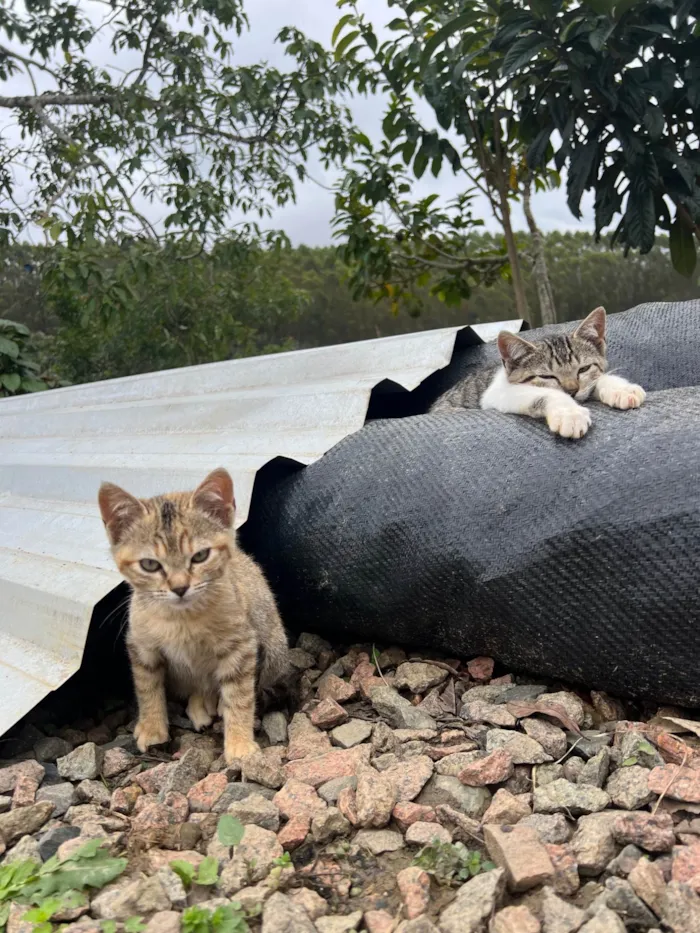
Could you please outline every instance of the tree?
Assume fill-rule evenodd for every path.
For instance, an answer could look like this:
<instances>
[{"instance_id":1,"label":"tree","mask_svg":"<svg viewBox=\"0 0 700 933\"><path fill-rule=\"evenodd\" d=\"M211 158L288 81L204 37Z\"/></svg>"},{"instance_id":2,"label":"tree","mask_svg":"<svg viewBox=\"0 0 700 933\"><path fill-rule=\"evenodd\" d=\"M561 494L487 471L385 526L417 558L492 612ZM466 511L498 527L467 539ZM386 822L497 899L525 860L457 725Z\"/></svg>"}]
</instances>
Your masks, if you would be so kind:
<instances>
[{"instance_id":1,"label":"tree","mask_svg":"<svg viewBox=\"0 0 700 933\"><path fill-rule=\"evenodd\" d=\"M42 346L46 362L68 382L82 382L292 349L291 328L306 302L306 292L294 286L280 268L280 250L264 250L252 242L235 237L219 241L214 247L183 263L177 249L168 245L156 248L149 243L132 243L127 248L101 244L55 248L53 256L42 266L42 293L56 323L55 335L44 339Z\"/></svg>"},{"instance_id":2,"label":"tree","mask_svg":"<svg viewBox=\"0 0 700 933\"><path fill-rule=\"evenodd\" d=\"M63 236L68 244L89 240L118 242L126 236L184 242L187 255L229 230L235 214L265 216L272 207L293 199L295 182L306 177L305 161L310 147L318 146L324 159L344 154L346 110L331 99L344 86L324 49L293 29L284 29L279 37L296 64L288 73L262 64L246 67L233 65L230 33L240 36L247 24L241 0L102 0L104 19L91 19L80 2L39 0L24 4L3 4L0 10L0 81L6 84L0 106L14 121L0 141L0 225L5 243L38 223L54 241ZM132 66L125 72L108 63L110 55ZM157 224L148 203L156 201L163 216ZM22 75L26 86L21 94L13 91Z\"/></svg>"},{"instance_id":3,"label":"tree","mask_svg":"<svg viewBox=\"0 0 700 933\"><path fill-rule=\"evenodd\" d=\"M391 96L383 124L384 142L375 151L364 136L357 141L368 152L347 175L339 203L339 228L347 238L364 226L365 237L349 242L345 255L400 281L401 295L408 293L407 282L400 278L410 256L411 269L433 279L435 292L456 301L468 296L475 285L488 280L504 266L504 257L494 264L494 257L474 255L469 249L469 232L476 224L469 211L476 190L484 193L502 230L518 317L528 318L521 259L511 216L511 201L532 184L533 171L522 172L524 158L512 93L501 76L502 55L489 44L497 28L497 2L460 2L396 0L390 4L403 12L387 25L393 36L379 44L373 24L358 10L355 0L343 0L352 10L341 18L335 30L336 57L346 63L349 75L360 90L385 91ZM421 178L429 166L437 177L445 161L464 176L468 188L454 204L439 208L430 199L412 207L404 192L408 189L404 166L412 166L414 177ZM380 248L391 233L367 211L378 206L390 209L399 228L402 248ZM543 283L541 293L550 303L541 311L546 320L555 316L546 268L540 254L534 270ZM417 117L416 97L430 106L439 129L428 126ZM378 249L370 250L371 233ZM537 230L530 208L531 229ZM384 259L385 269L379 268L378 258ZM387 251L394 264L386 264Z\"/></svg>"},{"instance_id":4,"label":"tree","mask_svg":"<svg viewBox=\"0 0 700 933\"><path fill-rule=\"evenodd\" d=\"M696 0L591 0L581 3L564 0L504 0L499 3L498 32L490 44L504 55L501 74L511 88L531 169L537 170L554 159L557 169L567 168L568 206L578 218L583 191L594 190L596 236L617 221L611 240L646 254L654 245L657 227L669 232L673 267L689 277L695 269L697 242L700 232L700 155L698 151L700 111L700 3Z\"/></svg>"}]
</instances>

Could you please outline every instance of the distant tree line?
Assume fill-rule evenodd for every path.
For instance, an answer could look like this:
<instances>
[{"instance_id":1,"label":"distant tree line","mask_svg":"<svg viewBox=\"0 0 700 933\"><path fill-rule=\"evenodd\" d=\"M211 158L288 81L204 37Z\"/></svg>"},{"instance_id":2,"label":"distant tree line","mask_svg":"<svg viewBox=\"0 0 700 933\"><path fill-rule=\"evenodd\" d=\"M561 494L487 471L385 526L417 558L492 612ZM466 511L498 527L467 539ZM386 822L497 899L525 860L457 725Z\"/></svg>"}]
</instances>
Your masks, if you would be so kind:
<instances>
[{"instance_id":1,"label":"distant tree line","mask_svg":"<svg viewBox=\"0 0 700 933\"><path fill-rule=\"evenodd\" d=\"M166 249L135 242L126 248L95 245L91 248L12 246L0 253L0 316L28 327L33 335L24 355L31 350L49 384L82 382L285 350L319 346L449 326L509 320L516 317L512 287L506 279L473 291L471 298L453 307L426 293L420 313L413 317L403 308L396 313L390 301L353 300L348 284L349 272L334 248L271 249L232 239L186 260ZM648 301L672 301L700 297L698 285L673 271L663 239L649 254L625 256L583 233L554 233L544 237L546 258L560 320L576 320L601 303L611 314ZM536 283L526 264L524 275L526 292L536 308ZM498 249L499 237L480 233L475 248ZM527 259L529 238L521 234L522 252Z\"/></svg>"}]
</instances>

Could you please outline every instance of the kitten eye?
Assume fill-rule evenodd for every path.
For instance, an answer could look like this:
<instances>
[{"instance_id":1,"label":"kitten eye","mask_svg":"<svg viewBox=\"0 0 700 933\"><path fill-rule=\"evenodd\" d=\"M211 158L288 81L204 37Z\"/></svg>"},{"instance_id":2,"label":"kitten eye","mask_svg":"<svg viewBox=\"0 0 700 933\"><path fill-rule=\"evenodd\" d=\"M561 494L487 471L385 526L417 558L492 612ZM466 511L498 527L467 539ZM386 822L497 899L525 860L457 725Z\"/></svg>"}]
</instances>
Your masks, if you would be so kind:
<instances>
[{"instance_id":1,"label":"kitten eye","mask_svg":"<svg viewBox=\"0 0 700 933\"><path fill-rule=\"evenodd\" d=\"M156 572L161 569L161 564L157 561L153 559L143 559L139 561L140 566L143 570L147 572L152 573Z\"/></svg>"},{"instance_id":2,"label":"kitten eye","mask_svg":"<svg viewBox=\"0 0 700 933\"><path fill-rule=\"evenodd\" d=\"M191 563L202 563L206 561L210 554L211 550L210 548L205 548L207 549L202 549L195 553L191 558Z\"/></svg>"},{"instance_id":3,"label":"kitten eye","mask_svg":"<svg viewBox=\"0 0 700 933\"><path fill-rule=\"evenodd\" d=\"M579 368L578 373L580 375L588 371L592 368L594 364L588 364Z\"/></svg>"},{"instance_id":4,"label":"kitten eye","mask_svg":"<svg viewBox=\"0 0 700 933\"><path fill-rule=\"evenodd\" d=\"M558 377L552 374L537 374L536 378L553 380L559 382L559 381Z\"/></svg>"}]
</instances>

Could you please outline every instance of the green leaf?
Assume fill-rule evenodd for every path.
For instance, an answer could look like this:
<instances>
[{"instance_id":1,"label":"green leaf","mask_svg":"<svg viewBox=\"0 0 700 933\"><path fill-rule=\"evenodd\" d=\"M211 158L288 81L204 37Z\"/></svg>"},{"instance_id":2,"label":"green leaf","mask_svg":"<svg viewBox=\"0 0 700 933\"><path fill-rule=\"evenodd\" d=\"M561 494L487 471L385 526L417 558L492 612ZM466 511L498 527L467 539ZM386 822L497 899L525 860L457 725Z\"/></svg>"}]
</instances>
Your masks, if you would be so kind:
<instances>
[{"instance_id":1,"label":"green leaf","mask_svg":"<svg viewBox=\"0 0 700 933\"><path fill-rule=\"evenodd\" d=\"M537 26L537 20L528 12L524 12L517 14L498 30L491 44L491 48L496 50L505 48L514 39ZM562 41L564 37L562 32Z\"/></svg>"},{"instance_id":2,"label":"green leaf","mask_svg":"<svg viewBox=\"0 0 700 933\"><path fill-rule=\"evenodd\" d=\"M0 319L0 330L10 330L23 336L30 336L31 332L24 324L7 319Z\"/></svg>"},{"instance_id":3,"label":"green leaf","mask_svg":"<svg viewBox=\"0 0 700 933\"><path fill-rule=\"evenodd\" d=\"M6 924L9 917L10 909L10 903L5 903L0 905L0 928L4 928Z\"/></svg>"},{"instance_id":4,"label":"green leaf","mask_svg":"<svg viewBox=\"0 0 700 933\"><path fill-rule=\"evenodd\" d=\"M576 16L570 20L562 30L559 37L561 42L564 43L568 40L574 30L577 26L585 21L585 17L581 16Z\"/></svg>"},{"instance_id":5,"label":"green leaf","mask_svg":"<svg viewBox=\"0 0 700 933\"><path fill-rule=\"evenodd\" d=\"M28 922L35 923L43 923L50 920L63 906L63 899L59 898L49 898L40 905L26 912L21 919Z\"/></svg>"},{"instance_id":6,"label":"green leaf","mask_svg":"<svg viewBox=\"0 0 700 933\"><path fill-rule=\"evenodd\" d=\"M235 846L240 843L245 831L241 822L234 817L228 814L223 814L219 820L217 828L217 834L219 842L226 846Z\"/></svg>"},{"instance_id":7,"label":"green leaf","mask_svg":"<svg viewBox=\"0 0 700 933\"><path fill-rule=\"evenodd\" d=\"M237 902L232 902L231 906L223 906L216 909L213 913L211 919L211 928L214 933L247 933L249 927L240 911L241 905Z\"/></svg>"},{"instance_id":8,"label":"green leaf","mask_svg":"<svg viewBox=\"0 0 700 933\"><path fill-rule=\"evenodd\" d=\"M174 860L169 863L169 868L178 875L187 889L190 888L194 880L197 870L193 864L184 860Z\"/></svg>"},{"instance_id":9,"label":"green leaf","mask_svg":"<svg viewBox=\"0 0 700 933\"><path fill-rule=\"evenodd\" d=\"M661 138L665 125L665 118L662 110L657 105L648 104L645 111L644 118L644 124L649 133L650 137L655 141Z\"/></svg>"},{"instance_id":10,"label":"green leaf","mask_svg":"<svg viewBox=\"0 0 700 933\"><path fill-rule=\"evenodd\" d=\"M581 215L580 208L580 202L583 192L589 184L595 166L597 151L597 145L595 139L574 149L571 155L568 168L567 187L567 202L570 210L578 219Z\"/></svg>"},{"instance_id":11,"label":"green leaf","mask_svg":"<svg viewBox=\"0 0 700 933\"><path fill-rule=\"evenodd\" d=\"M47 385L44 381L30 377L23 377L22 379L21 386L23 390L30 393L35 392L44 391L48 389Z\"/></svg>"},{"instance_id":12,"label":"green leaf","mask_svg":"<svg viewBox=\"0 0 700 933\"><path fill-rule=\"evenodd\" d=\"M73 853L67 857L64 861L77 862L87 859L91 859L97 857L98 853L106 854L106 850L103 850L103 840L99 839L91 839Z\"/></svg>"},{"instance_id":13,"label":"green leaf","mask_svg":"<svg viewBox=\"0 0 700 933\"><path fill-rule=\"evenodd\" d=\"M12 359L16 359L19 355L20 349L17 343L9 338L8 337L0 336L0 354L4 354Z\"/></svg>"},{"instance_id":14,"label":"green leaf","mask_svg":"<svg viewBox=\"0 0 700 933\"><path fill-rule=\"evenodd\" d=\"M598 52L602 50L615 28L616 23L604 21L594 30L589 34L589 43L594 50Z\"/></svg>"},{"instance_id":15,"label":"green leaf","mask_svg":"<svg viewBox=\"0 0 700 933\"><path fill-rule=\"evenodd\" d=\"M628 196L624 219L625 242L632 247L638 247L642 253L648 252L653 246L655 237L656 217L656 212L653 193L649 188L634 184L631 188Z\"/></svg>"},{"instance_id":16,"label":"green leaf","mask_svg":"<svg viewBox=\"0 0 700 933\"><path fill-rule=\"evenodd\" d=\"M110 920L104 920L100 922L103 933L117 933L117 925L116 921Z\"/></svg>"},{"instance_id":17,"label":"green leaf","mask_svg":"<svg viewBox=\"0 0 700 933\"><path fill-rule=\"evenodd\" d=\"M460 30L479 22L482 14L469 9L448 22L439 29L425 42L420 59L420 70L423 71L428 65L433 54L437 49L441 45L449 38Z\"/></svg>"},{"instance_id":18,"label":"green leaf","mask_svg":"<svg viewBox=\"0 0 700 933\"><path fill-rule=\"evenodd\" d=\"M629 767L637 764L638 760L636 757L632 756L623 760L622 765L624 767Z\"/></svg>"},{"instance_id":19,"label":"green leaf","mask_svg":"<svg viewBox=\"0 0 700 933\"><path fill-rule=\"evenodd\" d=\"M21 376L17 373L11 373L0 376L0 382L9 392L14 393L19 389L21 382Z\"/></svg>"},{"instance_id":20,"label":"green leaf","mask_svg":"<svg viewBox=\"0 0 700 933\"><path fill-rule=\"evenodd\" d=\"M360 34L360 30L354 30L345 35L335 48L334 57L336 61L339 61L342 57L345 51Z\"/></svg>"},{"instance_id":21,"label":"green leaf","mask_svg":"<svg viewBox=\"0 0 700 933\"><path fill-rule=\"evenodd\" d=\"M97 856L83 862L65 861L58 870L41 876L31 888L32 897L46 897L53 894L59 894L75 890L82 890L88 887L97 888L102 888L123 873L127 865L127 860L123 858L113 858L102 856Z\"/></svg>"},{"instance_id":22,"label":"green leaf","mask_svg":"<svg viewBox=\"0 0 700 933\"><path fill-rule=\"evenodd\" d=\"M675 270L688 279L694 274L697 261L697 248L695 238L692 231L687 224L682 222L681 218L677 216L670 229L670 250L672 263Z\"/></svg>"},{"instance_id":23,"label":"green leaf","mask_svg":"<svg viewBox=\"0 0 700 933\"><path fill-rule=\"evenodd\" d=\"M532 60L541 49L545 48L547 44L547 40L535 33L531 33L516 40L505 55L503 61L501 72L502 76L507 76L517 71Z\"/></svg>"},{"instance_id":24,"label":"green leaf","mask_svg":"<svg viewBox=\"0 0 700 933\"><path fill-rule=\"evenodd\" d=\"M196 882L201 885L212 885L216 883L218 879L218 875L219 863L217 858L211 856L204 859L200 865L196 878Z\"/></svg>"},{"instance_id":25,"label":"green leaf","mask_svg":"<svg viewBox=\"0 0 700 933\"><path fill-rule=\"evenodd\" d=\"M554 127L550 125L539 132L526 152L526 160L529 167L536 170L540 168L544 165L551 135Z\"/></svg>"},{"instance_id":26,"label":"green leaf","mask_svg":"<svg viewBox=\"0 0 700 933\"><path fill-rule=\"evenodd\" d=\"M355 20L354 14L344 14L337 23L333 31L331 39L331 44L334 46L342 29L349 23Z\"/></svg>"},{"instance_id":27,"label":"green leaf","mask_svg":"<svg viewBox=\"0 0 700 933\"><path fill-rule=\"evenodd\" d=\"M416 178L420 179L424 173L427 167L429 159L425 146L422 146L414 160L413 167L413 171Z\"/></svg>"},{"instance_id":28,"label":"green leaf","mask_svg":"<svg viewBox=\"0 0 700 933\"><path fill-rule=\"evenodd\" d=\"M143 933L146 927L145 923L143 922L143 918L136 916L126 919L124 926L125 933Z\"/></svg>"}]
</instances>

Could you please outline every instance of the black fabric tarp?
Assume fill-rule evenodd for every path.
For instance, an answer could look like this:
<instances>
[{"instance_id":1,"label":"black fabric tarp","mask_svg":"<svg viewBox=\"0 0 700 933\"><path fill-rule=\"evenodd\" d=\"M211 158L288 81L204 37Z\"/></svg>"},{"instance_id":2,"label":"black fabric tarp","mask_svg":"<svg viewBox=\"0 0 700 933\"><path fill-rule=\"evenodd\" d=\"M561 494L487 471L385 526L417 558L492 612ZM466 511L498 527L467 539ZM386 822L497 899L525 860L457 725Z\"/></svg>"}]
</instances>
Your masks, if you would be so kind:
<instances>
[{"instance_id":1,"label":"black fabric tarp","mask_svg":"<svg viewBox=\"0 0 700 933\"><path fill-rule=\"evenodd\" d=\"M277 594L284 619L290 627L313 629L333 640L397 643L441 650L452 656L491 655L512 669L577 682L588 687L690 705L700 705L700 302L646 306L609 318L610 366L650 391L639 411L620 412L592 403L593 425L585 439L573 442L551 436L543 422L479 410L372 420L310 467L285 475L273 470L259 478L242 540L261 562ZM471 365L497 352L490 346L458 351L451 365L412 394L410 404L424 408Z\"/></svg>"}]
</instances>

